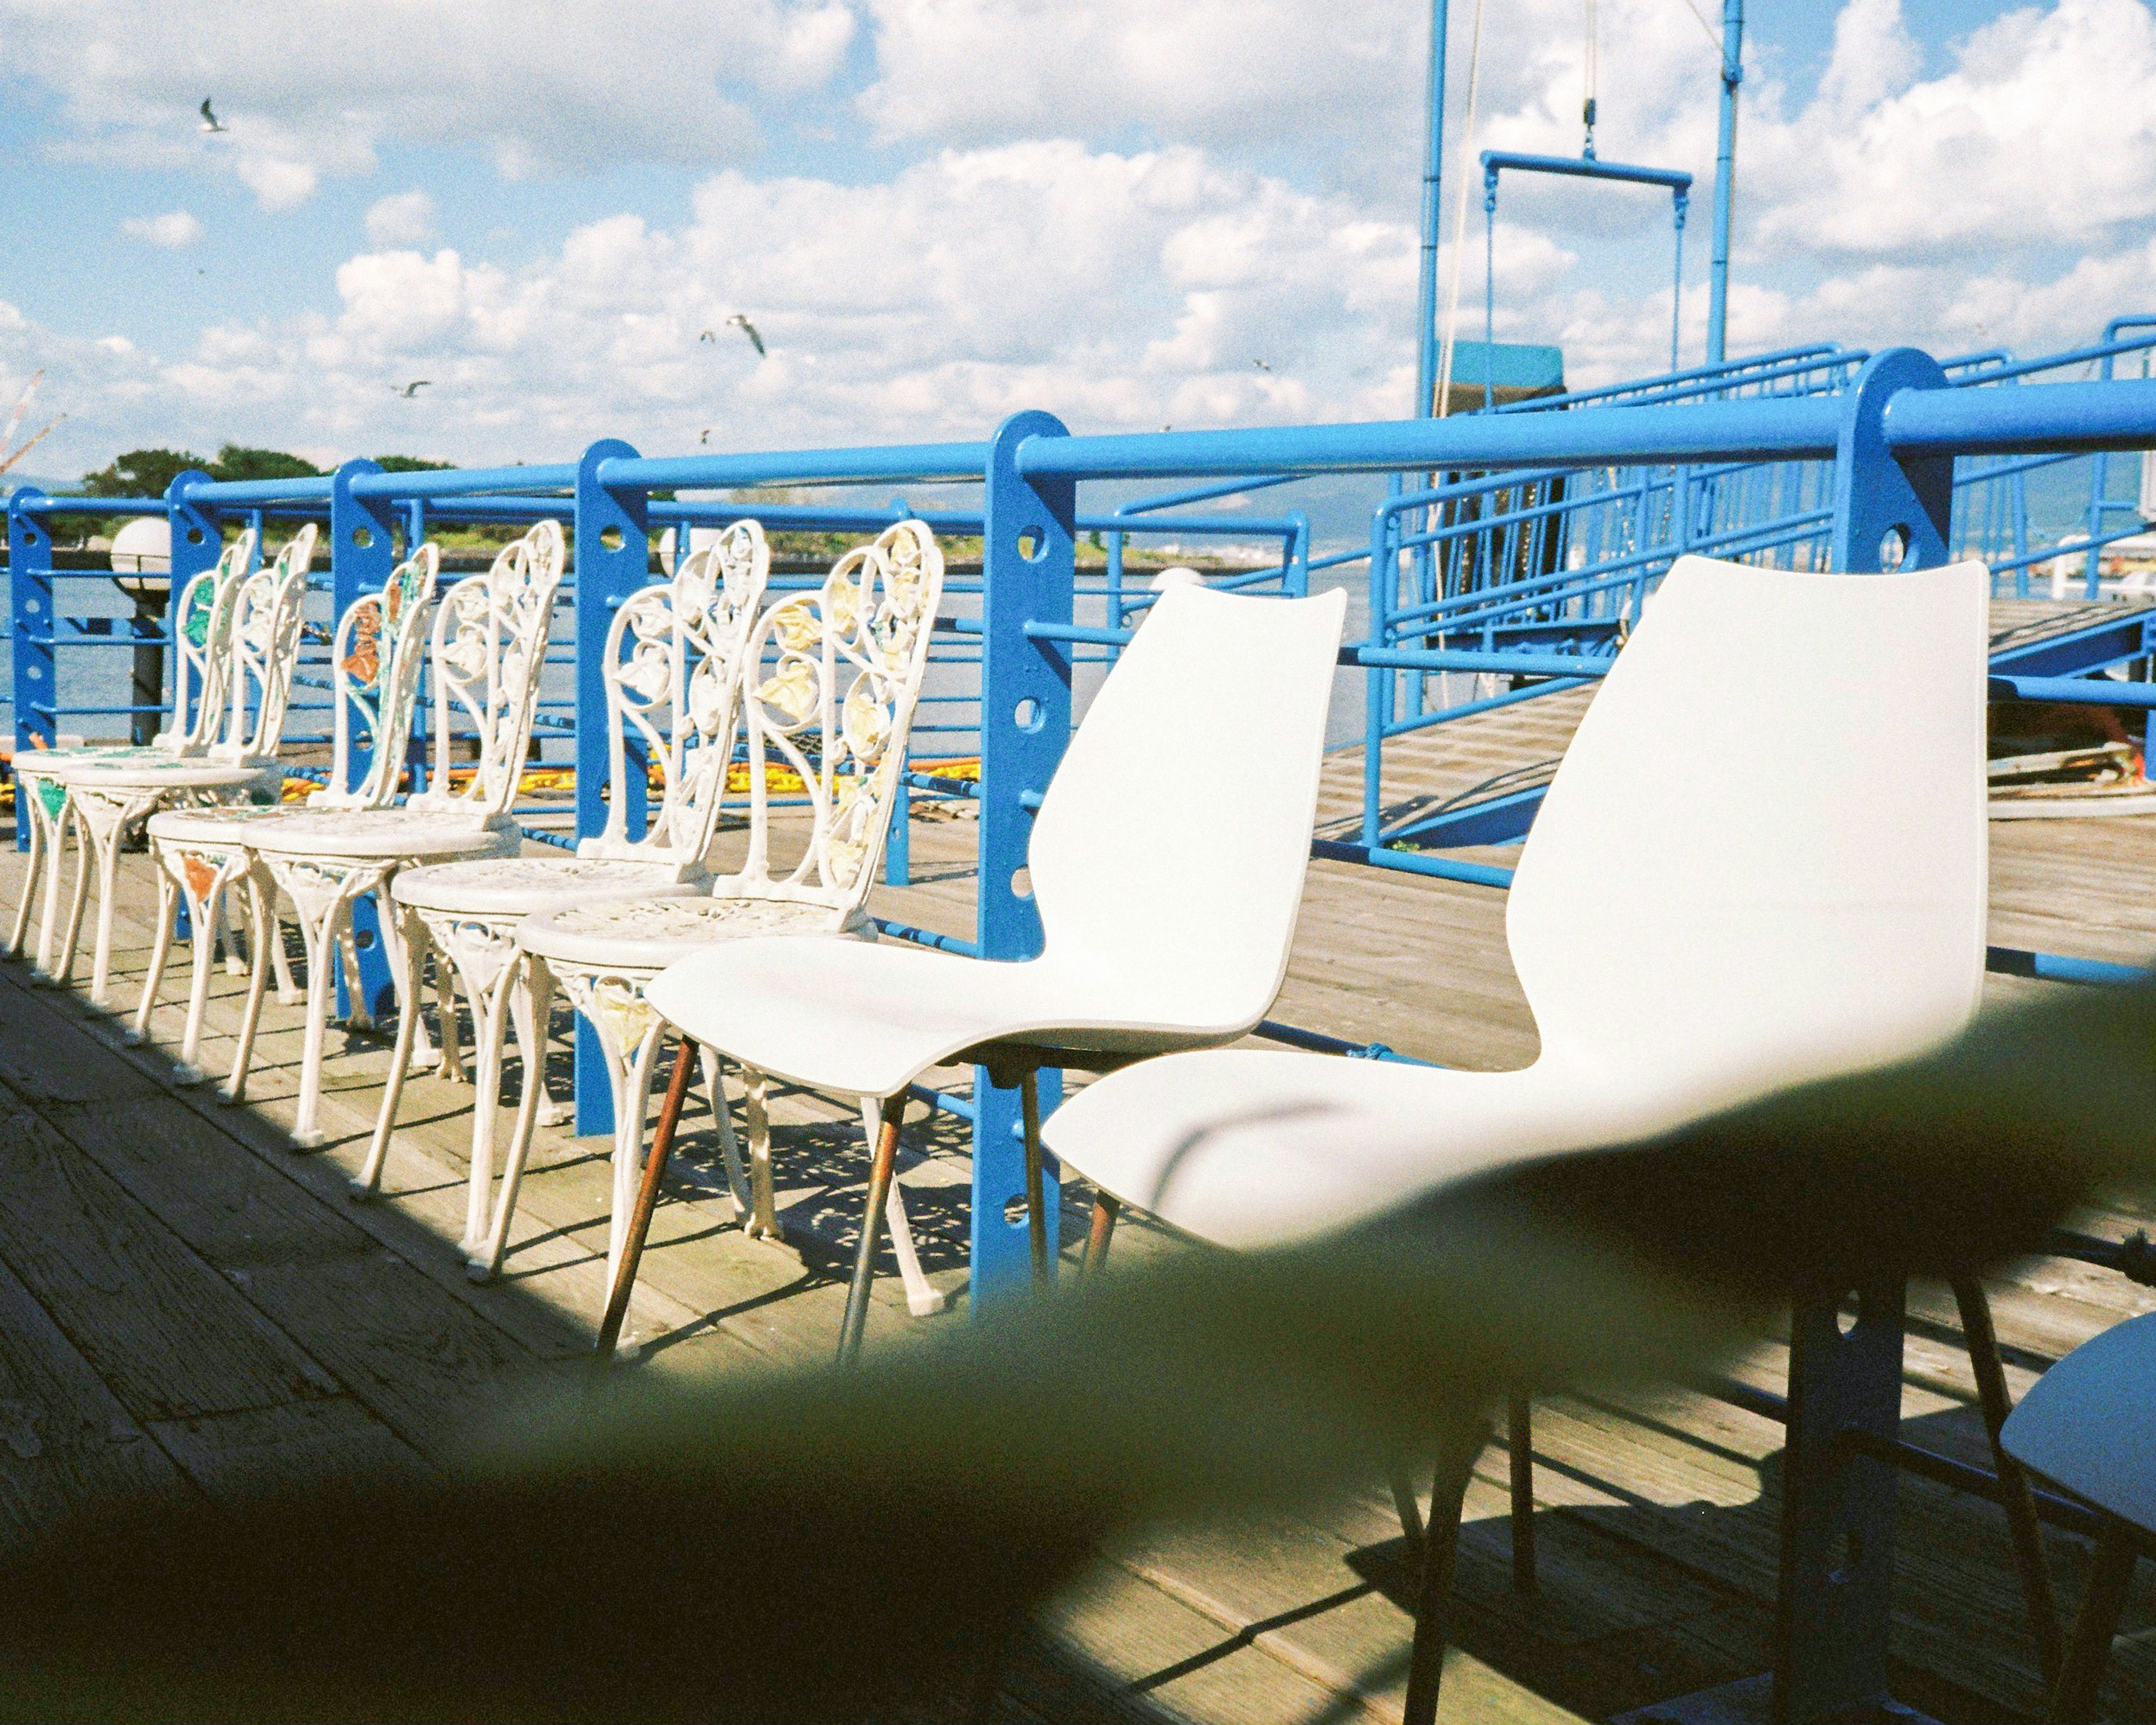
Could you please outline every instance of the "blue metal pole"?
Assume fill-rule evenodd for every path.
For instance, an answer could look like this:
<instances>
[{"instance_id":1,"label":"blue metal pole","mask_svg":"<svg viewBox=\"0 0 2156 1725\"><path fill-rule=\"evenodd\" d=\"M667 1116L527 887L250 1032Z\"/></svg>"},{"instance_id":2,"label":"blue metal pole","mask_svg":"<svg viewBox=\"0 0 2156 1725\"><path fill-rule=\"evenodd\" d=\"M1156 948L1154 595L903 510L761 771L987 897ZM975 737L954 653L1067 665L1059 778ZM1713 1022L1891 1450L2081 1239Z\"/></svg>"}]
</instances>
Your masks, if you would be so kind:
<instances>
[{"instance_id":1,"label":"blue metal pole","mask_svg":"<svg viewBox=\"0 0 2156 1725\"><path fill-rule=\"evenodd\" d=\"M642 486L608 487L598 477L601 463L617 459L638 459L634 447L615 439L591 444L578 466L574 503L574 625L576 655L576 834L579 839L599 834L605 828L610 762L604 674L604 645L616 609L649 581L648 501ZM575 1027L575 1129L580 1136L612 1132L613 1114L606 1063L593 1029L579 1015ZM633 737L626 775L626 829L630 837L641 837L645 824L645 775Z\"/></svg>"},{"instance_id":2,"label":"blue metal pole","mask_svg":"<svg viewBox=\"0 0 2156 1725\"><path fill-rule=\"evenodd\" d=\"M977 945L984 959L1009 961L1031 958L1041 951L1043 932L1024 869L1032 818L1026 798L1045 793L1069 738L1071 715L1071 658L1065 644L1028 636L1027 623L1074 623L1075 483L1068 478L1027 479L1017 471L1016 452L1029 439L1061 439L1067 429L1051 415L1029 411L1005 420L990 447L984 504ZM973 1309L978 1314L1029 1286L1031 1271L1025 1214L1019 1091L995 1086L985 1068L975 1067L971 1265ZM1059 1240L1059 1186L1052 1163L1045 1186L1048 1240ZM1038 1081L1044 1117L1060 1100L1060 1075L1045 1070Z\"/></svg>"},{"instance_id":3,"label":"blue metal pole","mask_svg":"<svg viewBox=\"0 0 2156 1725\"><path fill-rule=\"evenodd\" d=\"M1440 193L1446 56L1447 0L1433 0L1430 39L1425 146L1422 193L1418 324L1418 378L1415 417L1434 417L1440 348L1436 325L1440 223Z\"/></svg>"},{"instance_id":4,"label":"blue metal pole","mask_svg":"<svg viewBox=\"0 0 2156 1725\"><path fill-rule=\"evenodd\" d=\"M1706 358L1708 364L1720 364L1725 358L1726 318L1738 90L1743 79L1742 58L1743 0L1724 0L1722 46L1720 105Z\"/></svg>"},{"instance_id":5,"label":"blue metal pole","mask_svg":"<svg viewBox=\"0 0 2156 1725\"><path fill-rule=\"evenodd\" d=\"M394 565L394 510L387 499L357 497L351 490L354 479L382 472L375 461L357 457L339 466L330 478L330 524L332 625L361 595L382 590ZM359 963L362 988L372 1015L385 1018L393 1007L395 989L372 895L361 896L352 906L353 937ZM371 738L367 747L350 749L347 789L356 788L366 774L374 746L382 740ZM349 1010L344 974L339 969L336 980L339 1010ZM179 534L173 535L177 572ZM417 1003L405 1003L406 1010L417 1010ZM193 476L174 481L176 488Z\"/></svg>"},{"instance_id":6,"label":"blue metal pole","mask_svg":"<svg viewBox=\"0 0 2156 1725\"><path fill-rule=\"evenodd\" d=\"M8 540L14 719L13 747L18 757L37 743L52 747L55 740L55 717L33 712L33 704L57 706L54 654L51 644L54 619L51 536L49 524L25 506L46 501L43 491L26 487L15 491L8 501ZM28 849L29 825L21 803L22 785L18 779L14 843L18 850Z\"/></svg>"}]
</instances>

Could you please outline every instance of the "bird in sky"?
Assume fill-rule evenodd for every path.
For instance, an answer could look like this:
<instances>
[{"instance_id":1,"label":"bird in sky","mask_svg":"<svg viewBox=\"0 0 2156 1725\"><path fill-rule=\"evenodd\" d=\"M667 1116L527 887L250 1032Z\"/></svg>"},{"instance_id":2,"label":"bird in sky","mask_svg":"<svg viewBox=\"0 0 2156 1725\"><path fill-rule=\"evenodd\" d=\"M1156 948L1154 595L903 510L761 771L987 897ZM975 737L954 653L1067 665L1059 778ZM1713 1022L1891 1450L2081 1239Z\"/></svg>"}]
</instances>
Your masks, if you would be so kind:
<instances>
[{"instance_id":1,"label":"bird in sky","mask_svg":"<svg viewBox=\"0 0 2156 1725\"><path fill-rule=\"evenodd\" d=\"M1254 358L1251 362L1253 367L1269 374L1272 372L1273 369L1268 362L1260 358Z\"/></svg>"},{"instance_id":2,"label":"bird in sky","mask_svg":"<svg viewBox=\"0 0 2156 1725\"><path fill-rule=\"evenodd\" d=\"M707 329L700 334L699 340L701 343L713 343L716 340L716 332Z\"/></svg>"},{"instance_id":3,"label":"bird in sky","mask_svg":"<svg viewBox=\"0 0 2156 1725\"><path fill-rule=\"evenodd\" d=\"M213 111L211 98L205 97L200 105L200 130L205 133L224 133L228 130L218 119Z\"/></svg>"},{"instance_id":4,"label":"bird in sky","mask_svg":"<svg viewBox=\"0 0 2156 1725\"><path fill-rule=\"evenodd\" d=\"M726 320L728 326L740 328L750 339L760 357L765 356L767 351L764 341L757 328L745 314L736 313Z\"/></svg>"},{"instance_id":5,"label":"bird in sky","mask_svg":"<svg viewBox=\"0 0 2156 1725\"><path fill-rule=\"evenodd\" d=\"M418 379L411 382L405 385L399 393L403 398L410 399L416 398L416 393L419 389L431 385L431 380Z\"/></svg>"},{"instance_id":6,"label":"bird in sky","mask_svg":"<svg viewBox=\"0 0 2156 1725\"><path fill-rule=\"evenodd\" d=\"M700 434L699 442L700 445L707 445L711 433L711 428L705 428Z\"/></svg>"}]
</instances>

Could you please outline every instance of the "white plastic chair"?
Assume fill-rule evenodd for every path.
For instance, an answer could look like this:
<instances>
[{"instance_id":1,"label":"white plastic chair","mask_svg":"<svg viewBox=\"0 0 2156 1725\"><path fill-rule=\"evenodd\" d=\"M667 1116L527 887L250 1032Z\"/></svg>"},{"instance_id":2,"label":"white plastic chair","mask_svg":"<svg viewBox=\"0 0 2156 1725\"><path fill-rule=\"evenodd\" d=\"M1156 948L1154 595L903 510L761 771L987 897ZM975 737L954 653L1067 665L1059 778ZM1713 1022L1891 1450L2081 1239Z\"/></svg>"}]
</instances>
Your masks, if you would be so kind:
<instances>
[{"instance_id":1,"label":"white plastic chair","mask_svg":"<svg viewBox=\"0 0 2156 1725\"><path fill-rule=\"evenodd\" d=\"M2006 1420L2001 1434L2005 1447L2018 1461L2094 1507L2100 1519L2093 1563L2045 1717L2066 1725L2095 1719L2097 1693L2143 1542L2156 1532L2156 1313L2130 1319L2079 1346L2046 1371Z\"/></svg>"},{"instance_id":2,"label":"white plastic chair","mask_svg":"<svg viewBox=\"0 0 2156 1725\"><path fill-rule=\"evenodd\" d=\"M1783 1086L1902 1059L1951 1038L1975 1010L1984 973L1988 887L1984 763L1988 572L1979 562L1909 573L1848 576L1766 570L1685 557L1669 572L1581 722L1523 848L1507 907L1507 938L1543 1045L1529 1068L1495 1073L1240 1049L1173 1056L1104 1078L1060 1108L1045 1129L1048 1147L1100 1190L1094 1236L1104 1244L1123 1204L1220 1246L1255 1249L1319 1238L1437 1186L1529 1159L1641 1138ZM1434 1717L1440 1613L1424 1610L1409 1686L1409 1721ZM1441 1486L1431 1519L1439 1542L1455 1532L1462 1476Z\"/></svg>"},{"instance_id":3,"label":"white plastic chair","mask_svg":"<svg viewBox=\"0 0 2156 1725\"><path fill-rule=\"evenodd\" d=\"M283 548L273 563L243 576L217 598L202 643L187 642L203 654L202 707L180 748L131 747L64 754L42 768L65 792L69 826L95 867L100 900L93 953L92 1004L103 1005L109 980L119 857L122 845L154 811L176 804L212 805L256 798L274 800L282 779L276 757L284 725L316 528L309 523ZM54 974L63 982L71 974L84 902L80 876L65 942ZM209 644L221 636L224 650L212 655Z\"/></svg>"},{"instance_id":4,"label":"white plastic chair","mask_svg":"<svg viewBox=\"0 0 2156 1725\"><path fill-rule=\"evenodd\" d=\"M1166 1051L1230 1042L1252 1029L1282 983L1302 890L1345 598L1338 591L1303 600L1237 597L1181 584L1164 589L1073 737L1034 821L1027 866L1045 936L1040 956L1023 963L988 963L908 945L754 940L689 956L649 986L650 1004L688 1038L771 1074L859 1098L880 1112L866 1214L839 1345L842 1358L858 1348L906 1092L926 1070L952 1060L980 1063L1023 1090L1036 1269L1045 1271L1035 1078L1041 1065L1101 1070Z\"/></svg>"},{"instance_id":5,"label":"white plastic chair","mask_svg":"<svg viewBox=\"0 0 2156 1725\"><path fill-rule=\"evenodd\" d=\"M864 906L887 833L943 582L942 553L926 524L909 520L840 557L819 592L791 594L774 603L758 621L743 655L749 833L742 869L712 882L707 896L619 901L536 914L517 930L520 946L542 963L594 1029L607 1056L614 1107L615 1142L608 1249L610 1274L622 1263L640 1161L652 1061L664 1024L643 993L649 979L689 952L760 935L847 937L846 940L782 942L792 951L874 938ZM752 1069L744 1074L751 1163L743 1219L752 1236L776 1237L764 1075ZM792 868L773 865L771 802L803 794L810 803L811 834ZM891 1216L913 1309L926 1313L942 1305L915 1258L901 1199L892 1192ZM504 1239L530 1139L522 1126L510 1153L491 1238ZM710 1065L714 1108L724 1120L726 1102ZM777 774L798 782L773 786Z\"/></svg>"},{"instance_id":6,"label":"white plastic chair","mask_svg":"<svg viewBox=\"0 0 2156 1725\"><path fill-rule=\"evenodd\" d=\"M236 886L246 891L254 959L239 1044L241 1050L226 1090L234 1100L244 1093L247 1060L271 969L279 976L280 1000L296 1001L285 956L275 886L245 842L249 829L282 814L281 807L167 810L151 817L146 835L159 870L157 929L132 1029L135 1040L146 1040L182 899L192 925L193 974L177 1076L182 1082L199 1082L206 1076L198 1063L217 931L229 924L228 895ZM307 807L358 809L387 806L400 781L439 567L439 550L430 542L393 569L381 592L362 595L348 606L331 639L333 742L327 783L311 791ZM356 746L373 750L360 785L347 788Z\"/></svg>"},{"instance_id":7,"label":"white plastic chair","mask_svg":"<svg viewBox=\"0 0 2156 1725\"><path fill-rule=\"evenodd\" d=\"M526 1079L514 1139L526 1143L542 1101L549 976L516 948L516 929L533 913L606 900L706 893L711 884L706 861L733 754L747 639L761 608L770 555L759 523L747 520L685 560L672 579L630 596L614 615L603 660L609 730L610 793L605 830L580 842L573 856L509 857L444 863L401 871L391 885L404 956L406 998L418 998L420 965L430 945L452 962L471 1006L476 1040L475 1091L465 1248L475 1280L498 1271L515 1194L506 1186L498 1224L490 1230L495 1137L507 1019L513 1019ZM373 1141L353 1193L369 1199L377 1191L399 1106L418 1015L403 1015ZM663 793L641 839L628 835L629 806L656 768ZM729 1133L722 1142L739 1188L737 1154Z\"/></svg>"}]
</instances>

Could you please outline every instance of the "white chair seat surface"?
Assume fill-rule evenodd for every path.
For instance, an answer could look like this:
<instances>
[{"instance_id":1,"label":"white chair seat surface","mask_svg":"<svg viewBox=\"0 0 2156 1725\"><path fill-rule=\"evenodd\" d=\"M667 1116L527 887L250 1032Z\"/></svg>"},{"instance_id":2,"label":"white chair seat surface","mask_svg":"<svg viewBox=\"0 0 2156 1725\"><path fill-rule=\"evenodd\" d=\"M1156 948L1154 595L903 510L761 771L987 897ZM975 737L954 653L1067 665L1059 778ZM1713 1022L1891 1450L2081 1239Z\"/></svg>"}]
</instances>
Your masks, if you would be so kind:
<instances>
[{"instance_id":1,"label":"white chair seat surface","mask_svg":"<svg viewBox=\"0 0 2156 1725\"><path fill-rule=\"evenodd\" d=\"M249 804L212 808L168 809L152 815L146 830L153 841L215 845L228 844L244 839L249 829L277 819L290 811L282 807L265 807Z\"/></svg>"},{"instance_id":2,"label":"white chair seat surface","mask_svg":"<svg viewBox=\"0 0 2156 1725\"><path fill-rule=\"evenodd\" d=\"M488 824L470 816L409 805L374 809L316 809L303 807L277 812L249 838L254 848L279 856L377 857L396 858L424 855L448 858L513 855L522 843L514 826Z\"/></svg>"},{"instance_id":3,"label":"white chair seat surface","mask_svg":"<svg viewBox=\"0 0 2156 1725\"><path fill-rule=\"evenodd\" d=\"M844 937L849 946L873 933L873 927L860 919L843 927L832 907L808 901L747 897L715 898L697 895L582 906L536 915L519 929L520 943L542 957L570 963L658 972L715 944L765 937L783 937L785 951L797 952L802 936Z\"/></svg>"},{"instance_id":4,"label":"white chair seat surface","mask_svg":"<svg viewBox=\"0 0 2156 1725\"><path fill-rule=\"evenodd\" d=\"M264 780L281 780L282 768L275 760L219 760L201 756L182 756L168 751L146 750L63 757L42 773L66 784L111 789L170 788L177 789L224 788Z\"/></svg>"},{"instance_id":5,"label":"white chair seat surface","mask_svg":"<svg viewBox=\"0 0 2156 1725\"><path fill-rule=\"evenodd\" d=\"M1240 1036L1245 1025L1163 1022L1156 1015L1163 992L1148 980L1040 959L1022 963L988 963L909 945L755 940L690 954L653 981L645 992L650 1004L685 1033L757 1068L822 1089L872 1097L896 1094L927 1069L985 1040L1009 1039L1069 1049L1148 1054L1192 1048Z\"/></svg>"},{"instance_id":6,"label":"white chair seat surface","mask_svg":"<svg viewBox=\"0 0 2156 1725\"><path fill-rule=\"evenodd\" d=\"M1514 1164L1651 1137L1736 1098L1743 1087L1731 1084L1722 1092L1622 1090L1547 1062L1510 1072L1466 1071L1316 1054L1235 1049L1169 1056L1124 1070L1079 1091L1045 1123L1044 1142L1069 1170L1188 1234L1229 1248L1255 1249L1311 1239L1368 1219L1415 1194Z\"/></svg>"},{"instance_id":7,"label":"white chair seat surface","mask_svg":"<svg viewBox=\"0 0 2156 1725\"><path fill-rule=\"evenodd\" d=\"M709 880L682 881L679 870L670 864L624 862L567 856L493 857L437 864L399 873L392 887L395 901L418 908L451 913L526 915L618 898L697 895L708 890Z\"/></svg>"},{"instance_id":8,"label":"white chair seat surface","mask_svg":"<svg viewBox=\"0 0 2156 1725\"><path fill-rule=\"evenodd\" d=\"M2027 1466L2100 1507L2145 1530L2156 1531L2156 1313L2128 1320L2085 1343L2051 1367L2025 1394L2004 1425L2004 1447Z\"/></svg>"}]
</instances>

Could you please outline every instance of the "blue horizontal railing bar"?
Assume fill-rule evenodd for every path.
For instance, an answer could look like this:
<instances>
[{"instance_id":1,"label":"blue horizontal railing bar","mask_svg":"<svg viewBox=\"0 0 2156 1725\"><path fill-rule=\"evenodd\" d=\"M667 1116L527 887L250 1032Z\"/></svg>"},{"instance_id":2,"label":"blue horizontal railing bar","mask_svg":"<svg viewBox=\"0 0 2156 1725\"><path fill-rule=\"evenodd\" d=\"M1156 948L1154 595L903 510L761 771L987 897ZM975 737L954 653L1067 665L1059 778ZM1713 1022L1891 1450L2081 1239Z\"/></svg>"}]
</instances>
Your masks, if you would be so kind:
<instances>
[{"instance_id":1,"label":"blue horizontal railing bar","mask_svg":"<svg viewBox=\"0 0 2156 1725\"><path fill-rule=\"evenodd\" d=\"M901 780L911 788L942 795L975 799L980 797L979 786L969 781L949 778L907 770L901 774Z\"/></svg>"},{"instance_id":2,"label":"blue horizontal railing bar","mask_svg":"<svg viewBox=\"0 0 2156 1725\"><path fill-rule=\"evenodd\" d=\"M1348 665L1433 671L1507 672L1511 674L1559 678L1596 678L1606 674L1615 660L1566 655L1453 649L1379 648L1358 644L1342 649L1338 662Z\"/></svg>"},{"instance_id":3,"label":"blue horizontal railing bar","mask_svg":"<svg viewBox=\"0 0 2156 1725\"><path fill-rule=\"evenodd\" d=\"M1987 947L1985 968L1990 972L2046 980L2091 985L2114 986L2146 982L2151 973L2142 967L1999 947Z\"/></svg>"},{"instance_id":4,"label":"blue horizontal railing bar","mask_svg":"<svg viewBox=\"0 0 2156 1725\"><path fill-rule=\"evenodd\" d=\"M882 917L871 917L880 932L916 944L971 957L979 957L978 944L956 937L943 935Z\"/></svg>"},{"instance_id":5,"label":"blue horizontal railing bar","mask_svg":"<svg viewBox=\"0 0 2156 1725\"><path fill-rule=\"evenodd\" d=\"M1818 371L1830 366L1861 364L1869 351L1842 349L1830 343L1786 348L1741 360L1670 372L1643 386L1638 382L1609 385L1502 404L1495 410L1499 415L1545 412L1604 403L1619 396L1639 404L1676 398L1685 394L1735 388Z\"/></svg>"},{"instance_id":6,"label":"blue horizontal railing bar","mask_svg":"<svg viewBox=\"0 0 2156 1725\"><path fill-rule=\"evenodd\" d=\"M984 475L990 447L984 441L684 457L615 457L599 462L595 476L608 489L732 487L775 482L798 485L841 484L885 480L927 482L979 480ZM508 487L490 485L474 489L498 490Z\"/></svg>"},{"instance_id":7,"label":"blue horizontal railing bar","mask_svg":"<svg viewBox=\"0 0 2156 1725\"><path fill-rule=\"evenodd\" d=\"M1480 157L1486 178L1508 169L1554 175L1602 179L1661 186L1676 192L1688 192L1694 180L1690 172L1608 162L1594 157L1570 157L1504 151L1484 151Z\"/></svg>"},{"instance_id":8,"label":"blue horizontal railing bar","mask_svg":"<svg viewBox=\"0 0 2156 1725\"><path fill-rule=\"evenodd\" d=\"M1260 1022L1250 1034L1265 1040L1317 1053L1429 1066L1437 1064L1401 1055L1385 1044L1378 1042L1358 1043L1325 1033L1266 1019Z\"/></svg>"},{"instance_id":9,"label":"blue horizontal railing bar","mask_svg":"<svg viewBox=\"0 0 2156 1725\"><path fill-rule=\"evenodd\" d=\"M1317 859L1344 862L1481 886L1509 888L1513 877L1513 870L1476 864L1456 861L1422 853L1397 851L1349 842L1322 839L1312 842L1311 855Z\"/></svg>"},{"instance_id":10,"label":"blue horizontal railing bar","mask_svg":"<svg viewBox=\"0 0 2156 1725\"><path fill-rule=\"evenodd\" d=\"M2040 677L1993 675L1989 680L1989 693L1993 699L2010 699L2031 701L2124 706L2156 711L2156 684L2122 681L2107 678Z\"/></svg>"},{"instance_id":11,"label":"blue horizontal railing bar","mask_svg":"<svg viewBox=\"0 0 2156 1725\"><path fill-rule=\"evenodd\" d=\"M2128 352L2142 351L2156 345L2156 336L2108 341L2041 356L2025 362L2015 362L1994 370L1986 371L1963 382L1970 384L1988 384L2005 378L2025 376L2044 371L2102 359Z\"/></svg>"},{"instance_id":12,"label":"blue horizontal railing bar","mask_svg":"<svg viewBox=\"0 0 2156 1725\"><path fill-rule=\"evenodd\" d=\"M978 1121L978 1111L971 1100L916 1083L908 1086L907 1096L931 1107L968 1122Z\"/></svg>"}]
</instances>

